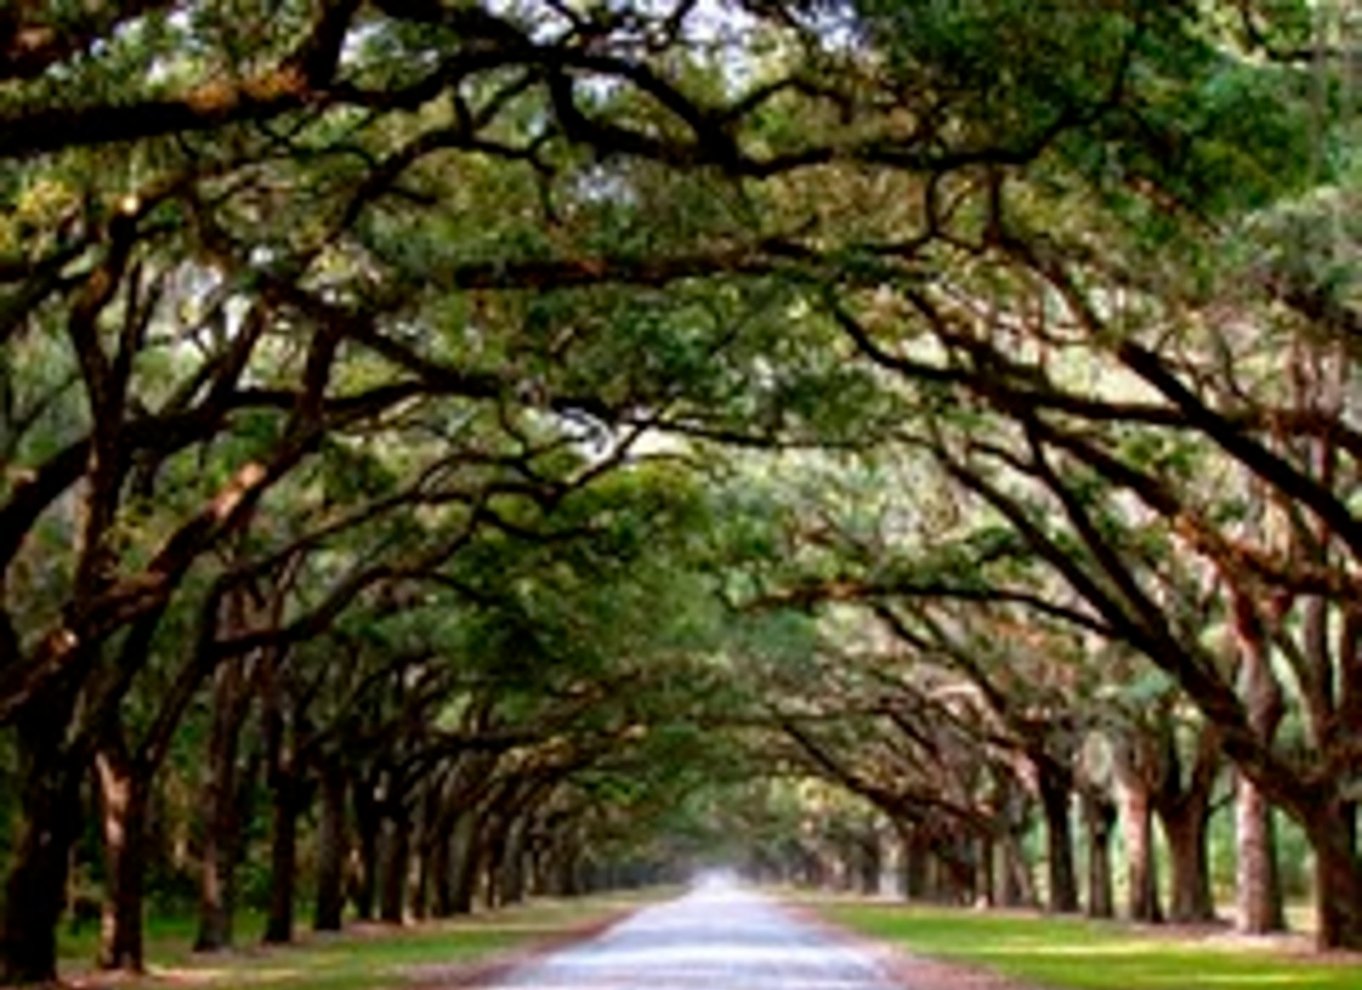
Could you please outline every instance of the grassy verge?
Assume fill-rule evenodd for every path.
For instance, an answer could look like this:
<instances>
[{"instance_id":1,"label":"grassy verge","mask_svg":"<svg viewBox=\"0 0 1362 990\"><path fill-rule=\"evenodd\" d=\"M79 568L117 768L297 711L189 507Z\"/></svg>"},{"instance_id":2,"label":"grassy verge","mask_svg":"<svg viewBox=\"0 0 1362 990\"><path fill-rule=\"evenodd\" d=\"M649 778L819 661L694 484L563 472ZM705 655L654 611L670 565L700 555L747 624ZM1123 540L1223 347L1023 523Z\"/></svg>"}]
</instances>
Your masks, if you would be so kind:
<instances>
[{"instance_id":1,"label":"grassy verge","mask_svg":"<svg viewBox=\"0 0 1362 990\"><path fill-rule=\"evenodd\" d=\"M156 921L148 927L148 975L143 979L118 981L120 990L158 990L168 985L219 988L267 987L271 990L387 990L415 979L430 983L432 967L475 966L503 955L587 931L668 892L650 891L566 900L545 900L488 914L397 928L368 924L339 935L317 936L301 933L298 945L268 948L253 944L230 953L198 956L188 951L190 926L177 920ZM78 986L102 986L102 976L88 971L93 949L92 935L84 934L63 941L64 976Z\"/></svg>"},{"instance_id":2,"label":"grassy verge","mask_svg":"<svg viewBox=\"0 0 1362 990\"><path fill-rule=\"evenodd\" d=\"M1222 934L1200 937L1183 933L1157 933L1112 923L902 905L838 902L812 902L808 905L831 922L919 954L983 967L1031 985L1059 990L1235 990L1358 990L1362 985L1362 962L1355 958L1298 956L1270 943L1250 942Z\"/></svg>"}]
</instances>

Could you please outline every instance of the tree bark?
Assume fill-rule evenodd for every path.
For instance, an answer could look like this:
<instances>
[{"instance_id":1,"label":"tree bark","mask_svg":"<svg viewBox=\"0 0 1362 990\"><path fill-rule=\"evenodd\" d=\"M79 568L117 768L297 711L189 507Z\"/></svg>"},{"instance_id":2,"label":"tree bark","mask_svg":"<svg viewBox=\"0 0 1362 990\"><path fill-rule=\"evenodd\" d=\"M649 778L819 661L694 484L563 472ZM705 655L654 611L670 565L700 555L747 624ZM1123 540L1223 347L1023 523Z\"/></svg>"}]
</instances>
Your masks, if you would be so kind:
<instances>
[{"instance_id":1,"label":"tree bark","mask_svg":"<svg viewBox=\"0 0 1362 990\"><path fill-rule=\"evenodd\" d=\"M1003 907L1036 907L1038 902L1032 870L1022 844L1022 835L1009 828L1001 836L1002 861L999 896L999 904Z\"/></svg>"},{"instance_id":2,"label":"tree bark","mask_svg":"<svg viewBox=\"0 0 1362 990\"><path fill-rule=\"evenodd\" d=\"M345 830L346 778L337 761L329 760L321 768L321 819L318 835L317 889L314 910L314 929L318 931L339 931L342 926L344 899L344 869L347 844Z\"/></svg>"},{"instance_id":3,"label":"tree bark","mask_svg":"<svg viewBox=\"0 0 1362 990\"><path fill-rule=\"evenodd\" d=\"M387 818L381 845L382 853L380 919L386 923L401 925L404 920L405 896L409 866L410 845L408 823L404 814L398 813Z\"/></svg>"},{"instance_id":4,"label":"tree bark","mask_svg":"<svg viewBox=\"0 0 1362 990\"><path fill-rule=\"evenodd\" d=\"M449 918L453 913L453 893L451 873L451 836L447 833L439 836L435 841L429 855L432 913L435 918Z\"/></svg>"},{"instance_id":5,"label":"tree bark","mask_svg":"<svg viewBox=\"0 0 1362 990\"><path fill-rule=\"evenodd\" d=\"M1260 788L1241 771L1235 777L1236 868L1236 928L1244 934L1266 934L1287 929L1271 806ZM1236 592L1233 602L1234 628L1240 667L1240 683L1252 727L1266 745L1271 743L1277 732L1285 710L1281 688L1271 668L1262 626L1247 597Z\"/></svg>"},{"instance_id":6,"label":"tree bark","mask_svg":"<svg viewBox=\"0 0 1362 990\"><path fill-rule=\"evenodd\" d=\"M996 893L996 867L995 844L991 835L981 835L977 841L977 877L975 883L978 904L989 907L995 906L998 899Z\"/></svg>"},{"instance_id":7,"label":"tree bark","mask_svg":"<svg viewBox=\"0 0 1362 990\"><path fill-rule=\"evenodd\" d=\"M480 859L477 814L471 810L459 812L450 833L450 913L454 915L465 915L472 912L477 878L477 865Z\"/></svg>"},{"instance_id":8,"label":"tree bark","mask_svg":"<svg viewBox=\"0 0 1362 990\"><path fill-rule=\"evenodd\" d=\"M198 928L194 949L199 952L216 951L230 947L233 943L236 894L236 868L242 852L241 837L245 829L252 772L243 778L239 773L238 754L241 731L249 710L250 697L245 682L244 662L236 661L220 667L215 678L212 721L209 735L204 802L204 840L201 858L200 891Z\"/></svg>"},{"instance_id":9,"label":"tree bark","mask_svg":"<svg viewBox=\"0 0 1362 990\"><path fill-rule=\"evenodd\" d=\"M1172 883L1170 903L1170 920L1181 924L1208 922L1215 920L1214 905L1210 885L1207 845L1208 807L1201 800L1182 801L1176 808L1164 809L1160 816L1163 825L1171 863Z\"/></svg>"},{"instance_id":10,"label":"tree bark","mask_svg":"<svg viewBox=\"0 0 1362 990\"><path fill-rule=\"evenodd\" d=\"M1084 793L1082 802L1088 837L1088 890L1087 915L1096 918L1110 918L1114 916L1114 906L1111 849L1111 840L1117 817L1115 805L1103 794Z\"/></svg>"},{"instance_id":11,"label":"tree bark","mask_svg":"<svg viewBox=\"0 0 1362 990\"><path fill-rule=\"evenodd\" d=\"M505 843L498 871L499 901L502 906L521 903L525 898L525 857L524 840L526 824L524 819L521 815L511 822L506 831Z\"/></svg>"},{"instance_id":12,"label":"tree bark","mask_svg":"<svg viewBox=\"0 0 1362 990\"><path fill-rule=\"evenodd\" d=\"M1315 885L1318 923L1317 942L1322 949L1362 949L1362 870L1356 850L1355 808L1352 803L1333 798L1319 801L1302 820L1311 843L1315 858Z\"/></svg>"},{"instance_id":13,"label":"tree bark","mask_svg":"<svg viewBox=\"0 0 1362 990\"><path fill-rule=\"evenodd\" d=\"M906 900L913 901L925 900L928 896L929 884L929 866L927 849L916 828L910 826L901 830L902 879L903 895Z\"/></svg>"},{"instance_id":14,"label":"tree bark","mask_svg":"<svg viewBox=\"0 0 1362 990\"><path fill-rule=\"evenodd\" d=\"M357 847L359 858L359 873L353 892L353 899L357 916L360 921L369 921L373 919L377 892L379 868L379 849L382 826L381 808L374 795L374 787L371 780L358 780L353 790Z\"/></svg>"},{"instance_id":15,"label":"tree bark","mask_svg":"<svg viewBox=\"0 0 1362 990\"><path fill-rule=\"evenodd\" d=\"M3 932L0 938L0 982L8 984L48 983L56 980L56 928L64 905L71 849L77 835L80 818L79 783L83 763L63 748L59 737L67 723L67 719L45 719L37 711L20 726L18 737L21 770L20 817L6 881Z\"/></svg>"},{"instance_id":16,"label":"tree bark","mask_svg":"<svg viewBox=\"0 0 1362 990\"><path fill-rule=\"evenodd\" d=\"M1149 792L1142 786L1127 783L1123 790L1122 800L1128 874L1129 918L1134 921L1156 923L1164 921L1159 900Z\"/></svg>"},{"instance_id":17,"label":"tree bark","mask_svg":"<svg viewBox=\"0 0 1362 990\"><path fill-rule=\"evenodd\" d=\"M1031 798L1009 768L995 775L995 790L998 808L997 843L1001 855L1000 874L998 878L998 903L1004 907L1035 907L1038 903L1032 869L1024 848L1024 840L1029 828Z\"/></svg>"},{"instance_id":18,"label":"tree bark","mask_svg":"<svg viewBox=\"0 0 1362 990\"><path fill-rule=\"evenodd\" d=\"M146 824L151 788L150 775L141 772L118 746L107 746L97 753L95 759L106 867L106 892L104 901L98 964L103 969L140 973L144 970L143 930Z\"/></svg>"},{"instance_id":19,"label":"tree bark","mask_svg":"<svg viewBox=\"0 0 1362 990\"><path fill-rule=\"evenodd\" d=\"M1277 854L1275 830L1270 806L1260 790L1242 774L1236 774L1236 928L1244 934L1266 934L1286 930L1286 920Z\"/></svg>"},{"instance_id":20,"label":"tree bark","mask_svg":"<svg viewBox=\"0 0 1362 990\"><path fill-rule=\"evenodd\" d=\"M873 897L879 893L881 876L883 869L883 853L880 834L873 823L868 823L860 837L861 857L859 872L859 886L861 894Z\"/></svg>"},{"instance_id":21,"label":"tree bark","mask_svg":"<svg viewBox=\"0 0 1362 990\"><path fill-rule=\"evenodd\" d=\"M270 897L265 931L263 939L268 944L285 944L293 941L294 927L294 908L297 867L297 819L301 809L300 782L292 772L276 772L272 788L272 825Z\"/></svg>"},{"instance_id":22,"label":"tree bark","mask_svg":"<svg viewBox=\"0 0 1362 990\"><path fill-rule=\"evenodd\" d=\"M564 898L576 897L581 893L580 874L580 854L578 845L573 839L557 843L546 867L548 874L548 893L552 896ZM784 877L778 877L777 882L784 882Z\"/></svg>"},{"instance_id":23,"label":"tree bark","mask_svg":"<svg viewBox=\"0 0 1362 990\"><path fill-rule=\"evenodd\" d=\"M1043 812L1046 820L1049 893L1048 910L1058 913L1075 913L1080 909L1074 860L1070 810L1072 790L1072 776L1066 768L1053 765L1048 759L1038 762L1038 780Z\"/></svg>"},{"instance_id":24,"label":"tree bark","mask_svg":"<svg viewBox=\"0 0 1362 990\"><path fill-rule=\"evenodd\" d=\"M410 865L415 874L413 883L409 883L410 889L407 910L414 921L423 921L428 917L432 882L433 845L422 837L416 844L416 852Z\"/></svg>"},{"instance_id":25,"label":"tree bark","mask_svg":"<svg viewBox=\"0 0 1362 990\"><path fill-rule=\"evenodd\" d=\"M447 855L436 855L439 848L448 845L441 820L441 798L445 790L446 780L441 774L423 782L420 804L419 830L414 844L416 877L410 897L410 914L418 922L428 917L433 891L438 884L436 870L442 866L447 867ZM443 865L436 860L444 860Z\"/></svg>"},{"instance_id":26,"label":"tree bark","mask_svg":"<svg viewBox=\"0 0 1362 990\"><path fill-rule=\"evenodd\" d=\"M492 815L483 827L479 845L482 855L477 868L487 880L483 889L483 902L486 909L493 910L501 906L500 897L502 892L498 880L505 852L507 824L503 815Z\"/></svg>"}]
</instances>

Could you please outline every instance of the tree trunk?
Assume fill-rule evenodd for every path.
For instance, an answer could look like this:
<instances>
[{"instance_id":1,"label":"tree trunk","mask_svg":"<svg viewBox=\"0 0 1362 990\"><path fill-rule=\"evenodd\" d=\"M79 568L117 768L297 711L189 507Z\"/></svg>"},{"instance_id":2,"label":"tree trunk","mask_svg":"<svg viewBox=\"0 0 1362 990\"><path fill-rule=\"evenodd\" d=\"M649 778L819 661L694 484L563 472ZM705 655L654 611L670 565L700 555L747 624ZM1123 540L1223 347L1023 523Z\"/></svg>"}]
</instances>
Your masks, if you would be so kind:
<instances>
[{"instance_id":1,"label":"tree trunk","mask_svg":"<svg viewBox=\"0 0 1362 990\"><path fill-rule=\"evenodd\" d=\"M64 732L67 719L45 721L36 717L33 723L21 726L18 739L21 764L20 816L5 887L3 935L0 939L0 983L17 984L53 982L56 978L56 928L64 906L71 850L78 831L80 810L79 785L83 761L76 760L60 746L59 734Z\"/></svg>"},{"instance_id":2,"label":"tree trunk","mask_svg":"<svg viewBox=\"0 0 1362 990\"><path fill-rule=\"evenodd\" d=\"M104 901L98 964L103 969L140 973L144 969L143 926L146 826L151 787L150 774L140 773L118 746L109 746L97 753L95 761L106 869L106 892Z\"/></svg>"},{"instance_id":3,"label":"tree trunk","mask_svg":"<svg viewBox=\"0 0 1362 990\"><path fill-rule=\"evenodd\" d=\"M379 848L382 825L382 816L380 807L374 796L372 781L362 780L357 782L353 790L353 799L359 859L359 875L353 891L353 899L357 916L360 921L369 921L373 918L377 893L379 866Z\"/></svg>"},{"instance_id":4,"label":"tree trunk","mask_svg":"<svg viewBox=\"0 0 1362 990\"><path fill-rule=\"evenodd\" d=\"M416 876L410 898L410 912L412 917L418 921L426 919L429 913L432 892L437 883L435 874L438 864L436 859L447 859L435 854L441 845L447 846L447 837L443 833L441 809L441 797L444 793L446 781L442 776L426 781L423 787L418 834L414 844Z\"/></svg>"},{"instance_id":5,"label":"tree trunk","mask_svg":"<svg viewBox=\"0 0 1362 990\"><path fill-rule=\"evenodd\" d=\"M477 868L480 856L477 814L472 811L464 811L457 816L450 836L450 913L457 915L465 915L472 912L476 886Z\"/></svg>"},{"instance_id":6,"label":"tree trunk","mask_svg":"<svg viewBox=\"0 0 1362 990\"><path fill-rule=\"evenodd\" d=\"M270 897L264 939L267 944L286 944L293 940L295 895L297 864L297 821L301 803L299 799L300 782L292 772L276 772L273 788Z\"/></svg>"},{"instance_id":7,"label":"tree trunk","mask_svg":"<svg viewBox=\"0 0 1362 990\"><path fill-rule=\"evenodd\" d=\"M1032 870L1022 844L1023 835L1008 828L1001 837L1002 863L999 890L999 904L1003 907L1035 907L1038 903Z\"/></svg>"},{"instance_id":8,"label":"tree trunk","mask_svg":"<svg viewBox=\"0 0 1362 990\"><path fill-rule=\"evenodd\" d=\"M345 829L346 780L343 772L337 763L330 761L323 765L321 772L321 818L317 842L317 889L314 910L314 929L318 931L339 931L342 926L344 899L343 879L347 844Z\"/></svg>"},{"instance_id":9,"label":"tree trunk","mask_svg":"<svg viewBox=\"0 0 1362 990\"><path fill-rule=\"evenodd\" d=\"M901 831L902 880L903 896L908 901L921 901L928 897L929 882L928 871L929 867L927 848L915 829L910 826Z\"/></svg>"},{"instance_id":10,"label":"tree trunk","mask_svg":"<svg viewBox=\"0 0 1362 990\"><path fill-rule=\"evenodd\" d=\"M508 826L501 862L497 872L500 889L499 894L500 905L523 903L525 896L525 860L524 841L526 825L523 818L517 818Z\"/></svg>"},{"instance_id":11,"label":"tree trunk","mask_svg":"<svg viewBox=\"0 0 1362 990\"><path fill-rule=\"evenodd\" d=\"M579 850L576 843L564 843L557 851L552 861L552 895L563 898L572 898L581 895L581 859Z\"/></svg>"},{"instance_id":12,"label":"tree trunk","mask_svg":"<svg viewBox=\"0 0 1362 990\"><path fill-rule=\"evenodd\" d=\"M1048 910L1058 913L1073 913L1079 911L1079 899L1073 853L1073 845L1070 812L1072 781L1066 769L1052 766L1049 761L1041 761L1038 766L1038 779L1043 812L1046 820L1049 893Z\"/></svg>"},{"instance_id":13,"label":"tree trunk","mask_svg":"<svg viewBox=\"0 0 1362 990\"><path fill-rule=\"evenodd\" d=\"M385 922L399 925L403 923L410 849L408 822L404 816L388 818L385 824L382 846L381 893L380 919Z\"/></svg>"},{"instance_id":14,"label":"tree trunk","mask_svg":"<svg viewBox=\"0 0 1362 990\"><path fill-rule=\"evenodd\" d=\"M1159 901L1149 793L1143 787L1126 785L1123 789L1123 812L1128 874L1129 918L1134 921L1156 923L1164 921Z\"/></svg>"},{"instance_id":15,"label":"tree trunk","mask_svg":"<svg viewBox=\"0 0 1362 990\"><path fill-rule=\"evenodd\" d=\"M1215 920L1214 905L1210 885L1207 843L1208 808L1203 801L1192 800L1179 803L1175 808L1165 808L1160 816L1168 844L1172 870L1170 920L1181 924L1206 922Z\"/></svg>"},{"instance_id":16,"label":"tree trunk","mask_svg":"<svg viewBox=\"0 0 1362 990\"><path fill-rule=\"evenodd\" d=\"M429 864L432 908L433 916L441 919L450 917L453 913L453 900L451 852L452 837L445 832L436 838L429 856Z\"/></svg>"},{"instance_id":17,"label":"tree trunk","mask_svg":"<svg viewBox=\"0 0 1362 990\"><path fill-rule=\"evenodd\" d=\"M414 858L415 881L411 886L408 908L411 917L418 922L427 919L432 883L431 873L433 854L432 844L423 838L417 845Z\"/></svg>"},{"instance_id":18,"label":"tree trunk","mask_svg":"<svg viewBox=\"0 0 1362 990\"><path fill-rule=\"evenodd\" d=\"M220 667L215 678L212 722L210 727L204 795L204 835L201 863L198 929L194 949L199 952L216 951L230 947L233 943L236 893L236 868L242 852L249 797L254 771L242 779L238 765L238 753L241 730L249 710L249 697L242 662L233 662Z\"/></svg>"},{"instance_id":19,"label":"tree trunk","mask_svg":"<svg viewBox=\"0 0 1362 990\"><path fill-rule=\"evenodd\" d=\"M1088 844L1088 892L1087 915L1096 918L1110 918L1114 916L1114 906L1111 852L1111 839L1117 816L1115 805L1104 795L1085 793L1083 799L1084 816L1087 828Z\"/></svg>"},{"instance_id":20,"label":"tree trunk","mask_svg":"<svg viewBox=\"0 0 1362 990\"><path fill-rule=\"evenodd\" d=\"M976 888L977 894L977 903L990 908L997 904L996 886L996 867L995 844L991 836L982 834L977 841L978 849Z\"/></svg>"},{"instance_id":21,"label":"tree trunk","mask_svg":"<svg viewBox=\"0 0 1362 990\"><path fill-rule=\"evenodd\" d=\"M494 816L484 829L480 844L482 855L478 869L487 880L483 889L483 901L485 909L492 910L501 906L500 897L501 891L498 879L505 852L507 825L503 816Z\"/></svg>"},{"instance_id":22,"label":"tree trunk","mask_svg":"<svg viewBox=\"0 0 1362 990\"><path fill-rule=\"evenodd\" d=\"M965 838L957 838L936 848L937 879L939 895L944 902L959 905L969 905L974 902L976 894L975 884L977 871L972 840Z\"/></svg>"},{"instance_id":23,"label":"tree trunk","mask_svg":"<svg viewBox=\"0 0 1362 990\"><path fill-rule=\"evenodd\" d=\"M995 787L998 808L997 839L1001 860L997 885L999 905L1006 907L1035 907L1038 903L1032 869L1024 847L1025 837L1029 829L1030 811L1030 797L1010 771L995 774Z\"/></svg>"},{"instance_id":24,"label":"tree trunk","mask_svg":"<svg viewBox=\"0 0 1362 990\"><path fill-rule=\"evenodd\" d=\"M540 836L530 853L530 897L541 897L553 892L553 847L545 843Z\"/></svg>"},{"instance_id":25,"label":"tree trunk","mask_svg":"<svg viewBox=\"0 0 1362 990\"><path fill-rule=\"evenodd\" d=\"M1236 867L1236 928L1244 934L1264 934L1286 930L1286 922L1271 807L1263 792L1244 773L1235 773ZM1271 667L1263 629L1249 600L1237 594L1234 600L1235 631L1240 662L1240 681L1251 725L1265 745L1270 744L1277 732L1286 711L1281 688Z\"/></svg>"},{"instance_id":26,"label":"tree trunk","mask_svg":"<svg viewBox=\"0 0 1362 990\"><path fill-rule=\"evenodd\" d=\"M1236 928L1244 934L1265 934L1286 930L1286 922L1277 855L1275 831L1270 805L1257 787L1242 774L1236 774Z\"/></svg>"},{"instance_id":27,"label":"tree trunk","mask_svg":"<svg viewBox=\"0 0 1362 990\"><path fill-rule=\"evenodd\" d=\"M1317 942L1321 949L1362 949L1362 872L1356 850L1355 810L1353 804L1336 799L1316 803L1302 822L1314 851L1316 877L1315 888L1318 923Z\"/></svg>"}]
</instances>

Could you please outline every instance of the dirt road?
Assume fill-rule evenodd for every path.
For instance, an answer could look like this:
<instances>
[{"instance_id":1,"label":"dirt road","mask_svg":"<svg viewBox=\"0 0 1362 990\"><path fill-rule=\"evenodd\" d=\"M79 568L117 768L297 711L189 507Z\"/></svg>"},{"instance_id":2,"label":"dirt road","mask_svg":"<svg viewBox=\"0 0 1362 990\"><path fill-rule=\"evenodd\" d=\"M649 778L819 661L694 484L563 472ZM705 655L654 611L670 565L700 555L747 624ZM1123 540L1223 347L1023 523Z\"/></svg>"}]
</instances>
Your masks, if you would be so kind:
<instances>
[{"instance_id":1,"label":"dirt road","mask_svg":"<svg viewBox=\"0 0 1362 990\"><path fill-rule=\"evenodd\" d=\"M495 983L496 987L524 990L902 990L904 985L870 952L780 908L766 895L728 884L714 884L699 888L678 899L644 909L596 938L552 953L509 970Z\"/></svg>"}]
</instances>

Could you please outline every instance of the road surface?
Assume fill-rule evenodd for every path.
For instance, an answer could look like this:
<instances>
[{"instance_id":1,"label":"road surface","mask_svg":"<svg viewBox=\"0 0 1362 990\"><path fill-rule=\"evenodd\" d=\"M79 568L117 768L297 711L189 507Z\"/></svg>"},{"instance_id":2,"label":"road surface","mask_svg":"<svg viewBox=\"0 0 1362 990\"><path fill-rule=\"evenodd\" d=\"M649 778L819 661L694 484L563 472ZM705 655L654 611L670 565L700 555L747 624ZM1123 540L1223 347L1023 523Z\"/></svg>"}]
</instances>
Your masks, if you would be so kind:
<instances>
[{"instance_id":1,"label":"road surface","mask_svg":"<svg viewBox=\"0 0 1362 990\"><path fill-rule=\"evenodd\" d=\"M497 983L497 987L524 990L903 990L903 985L881 968L872 954L780 909L769 897L734 885L719 883L703 886L678 899L644 909L594 939L549 954L510 970Z\"/></svg>"}]
</instances>

